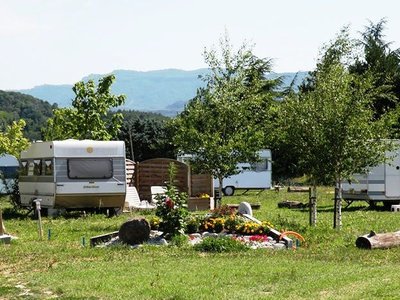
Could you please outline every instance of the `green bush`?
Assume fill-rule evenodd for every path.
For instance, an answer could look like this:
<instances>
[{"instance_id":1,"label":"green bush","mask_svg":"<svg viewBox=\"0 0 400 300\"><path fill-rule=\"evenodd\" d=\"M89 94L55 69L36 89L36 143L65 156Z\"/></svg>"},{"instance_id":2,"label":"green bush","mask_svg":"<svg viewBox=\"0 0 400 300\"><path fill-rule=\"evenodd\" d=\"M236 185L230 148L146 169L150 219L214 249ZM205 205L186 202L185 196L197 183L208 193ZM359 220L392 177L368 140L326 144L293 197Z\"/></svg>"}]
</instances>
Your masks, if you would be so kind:
<instances>
[{"instance_id":1,"label":"green bush","mask_svg":"<svg viewBox=\"0 0 400 300\"><path fill-rule=\"evenodd\" d=\"M204 252L219 252L217 253L226 252L234 252L245 251L249 249L246 245L243 244L239 241L238 240L227 237L220 237L216 238L214 237L206 237L208 238L204 238L202 242L194 246L195 250L201 251Z\"/></svg>"}]
</instances>

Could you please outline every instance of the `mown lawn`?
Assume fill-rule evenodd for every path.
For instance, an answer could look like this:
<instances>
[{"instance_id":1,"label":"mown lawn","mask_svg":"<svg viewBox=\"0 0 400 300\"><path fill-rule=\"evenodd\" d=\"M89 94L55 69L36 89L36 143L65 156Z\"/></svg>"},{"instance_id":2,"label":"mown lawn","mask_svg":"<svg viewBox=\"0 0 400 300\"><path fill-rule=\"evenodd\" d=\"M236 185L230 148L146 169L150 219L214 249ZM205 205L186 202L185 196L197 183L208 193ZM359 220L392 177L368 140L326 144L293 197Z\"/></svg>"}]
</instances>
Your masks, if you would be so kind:
<instances>
[{"instance_id":1,"label":"mown lawn","mask_svg":"<svg viewBox=\"0 0 400 300\"><path fill-rule=\"evenodd\" d=\"M265 191L258 195L254 192L224 198L222 203L238 203L242 201L261 203L261 208L253 213L258 219L271 221L278 230L293 230L302 234L307 242L295 250L255 250L237 253L226 253L214 254L198 252L189 247L162 246L146 246L136 249L123 246L107 248L89 248L88 241L91 236L118 230L122 223L137 214L128 213L116 218L106 218L101 215L80 216L76 214L58 218L43 218L45 238L38 241L37 221L29 217L5 213L5 225L8 232L18 237L11 245L0 245L0 299L49 299L53 298L66 299L303 299L397 299L400 295L400 248L381 250L362 250L355 247L356 238L373 230L379 233L400 230L400 214L378 209L372 210L363 202L354 203L343 211L343 228L339 231L332 229L333 213L332 188L319 188L318 225L315 229L308 227L308 210L277 208L277 202L284 200L306 201L307 194ZM50 240L46 237L50 228L51 234ZM83 247L83 237L87 243ZM2 208L7 206L3 201Z\"/></svg>"}]
</instances>

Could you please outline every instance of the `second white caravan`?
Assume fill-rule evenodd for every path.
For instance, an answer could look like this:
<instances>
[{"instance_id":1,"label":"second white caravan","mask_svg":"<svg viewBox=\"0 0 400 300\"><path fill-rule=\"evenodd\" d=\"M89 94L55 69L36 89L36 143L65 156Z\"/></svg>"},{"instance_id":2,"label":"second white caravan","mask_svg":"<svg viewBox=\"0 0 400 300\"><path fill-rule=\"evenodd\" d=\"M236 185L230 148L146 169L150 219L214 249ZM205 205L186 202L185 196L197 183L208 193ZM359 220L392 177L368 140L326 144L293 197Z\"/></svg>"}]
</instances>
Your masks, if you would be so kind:
<instances>
[{"instance_id":1,"label":"second white caravan","mask_svg":"<svg viewBox=\"0 0 400 300\"><path fill-rule=\"evenodd\" d=\"M377 202L383 202L385 206L390 207L391 205L400 203L400 151L394 151L396 152L387 153L386 157L393 157L393 160L388 159L388 162L378 165L365 174L355 174L353 182L343 182L342 186L343 190L343 199L350 203L356 200L363 200L373 205Z\"/></svg>"},{"instance_id":2,"label":"second white caravan","mask_svg":"<svg viewBox=\"0 0 400 300\"><path fill-rule=\"evenodd\" d=\"M266 189L270 189L272 185L272 158L270 149L259 150L260 161L255 163L239 163L237 166L239 173L231 176L227 178L224 178L222 190L225 196L229 196L234 195L236 189L246 189L244 190L257 189L262 190ZM219 187L219 183L218 179L214 179L214 187L217 188Z\"/></svg>"}]
</instances>

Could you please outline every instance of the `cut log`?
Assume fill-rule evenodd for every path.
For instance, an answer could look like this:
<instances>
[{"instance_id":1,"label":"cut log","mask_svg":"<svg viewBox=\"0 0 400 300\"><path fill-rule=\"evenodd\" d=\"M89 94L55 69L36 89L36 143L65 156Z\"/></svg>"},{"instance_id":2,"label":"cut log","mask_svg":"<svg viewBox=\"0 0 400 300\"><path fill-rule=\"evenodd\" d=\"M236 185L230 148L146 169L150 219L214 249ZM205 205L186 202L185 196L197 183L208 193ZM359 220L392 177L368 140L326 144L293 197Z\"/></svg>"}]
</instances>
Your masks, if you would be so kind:
<instances>
[{"instance_id":1,"label":"cut log","mask_svg":"<svg viewBox=\"0 0 400 300\"><path fill-rule=\"evenodd\" d=\"M309 192L310 188L308 187L293 186L289 186L287 190L287 192Z\"/></svg>"},{"instance_id":2,"label":"cut log","mask_svg":"<svg viewBox=\"0 0 400 300\"><path fill-rule=\"evenodd\" d=\"M400 246L400 231L389 233L376 234L375 232L371 231L369 234L361 236L356 239L356 246L359 248L369 249L373 249L384 248L384 249L396 247Z\"/></svg>"}]
</instances>

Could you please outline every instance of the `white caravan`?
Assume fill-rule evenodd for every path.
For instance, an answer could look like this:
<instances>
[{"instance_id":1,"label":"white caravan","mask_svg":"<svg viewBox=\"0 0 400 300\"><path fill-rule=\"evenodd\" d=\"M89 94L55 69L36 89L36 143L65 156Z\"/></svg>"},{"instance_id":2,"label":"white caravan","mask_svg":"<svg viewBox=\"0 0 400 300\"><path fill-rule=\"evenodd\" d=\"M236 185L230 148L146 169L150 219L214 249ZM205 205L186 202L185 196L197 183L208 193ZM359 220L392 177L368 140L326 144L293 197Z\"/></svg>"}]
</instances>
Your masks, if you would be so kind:
<instances>
[{"instance_id":1,"label":"white caravan","mask_svg":"<svg viewBox=\"0 0 400 300\"><path fill-rule=\"evenodd\" d=\"M20 165L19 188L21 199L21 205L26 206L32 206L34 200L41 199L41 206L45 208L64 208L68 209L87 208L107 209L112 208L122 208L124 204L126 191L125 144L121 141L69 140L33 143L26 151L21 152Z\"/></svg>"},{"instance_id":2,"label":"white caravan","mask_svg":"<svg viewBox=\"0 0 400 300\"><path fill-rule=\"evenodd\" d=\"M7 154L3 154L5 155L0 156L0 194L9 194L12 192L15 179L17 175L19 164L17 158L12 155Z\"/></svg>"},{"instance_id":3,"label":"white caravan","mask_svg":"<svg viewBox=\"0 0 400 300\"><path fill-rule=\"evenodd\" d=\"M244 189L247 191L251 189L257 189L259 190L270 189L272 185L272 158L270 149L267 149L259 151L260 161L255 163L239 163L236 168L241 172L236 175L231 176L227 178L224 178L222 190L225 196L232 196L237 188ZM217 188L219 187L219 183L218 179L214 179L214 187Z\"/></svg>"},{"instance_id":4,"label":"white caravan","mask_svg":"<svg viewBox=\"0 0 400 300\"><path fill-rule=\"evenodd\" d=\"M355 200L364 200L371 204L382 201L386 207L390 207L390 205L400 203L400 154L398 150L393 153L388 153L386 157L393 157L393 160L389 159L389 162L381 164L373 168L367 174L355 174L353 182L342 182L343 194L343 198L346 202L350 203Z\"/></svg>"}]
</instances>

